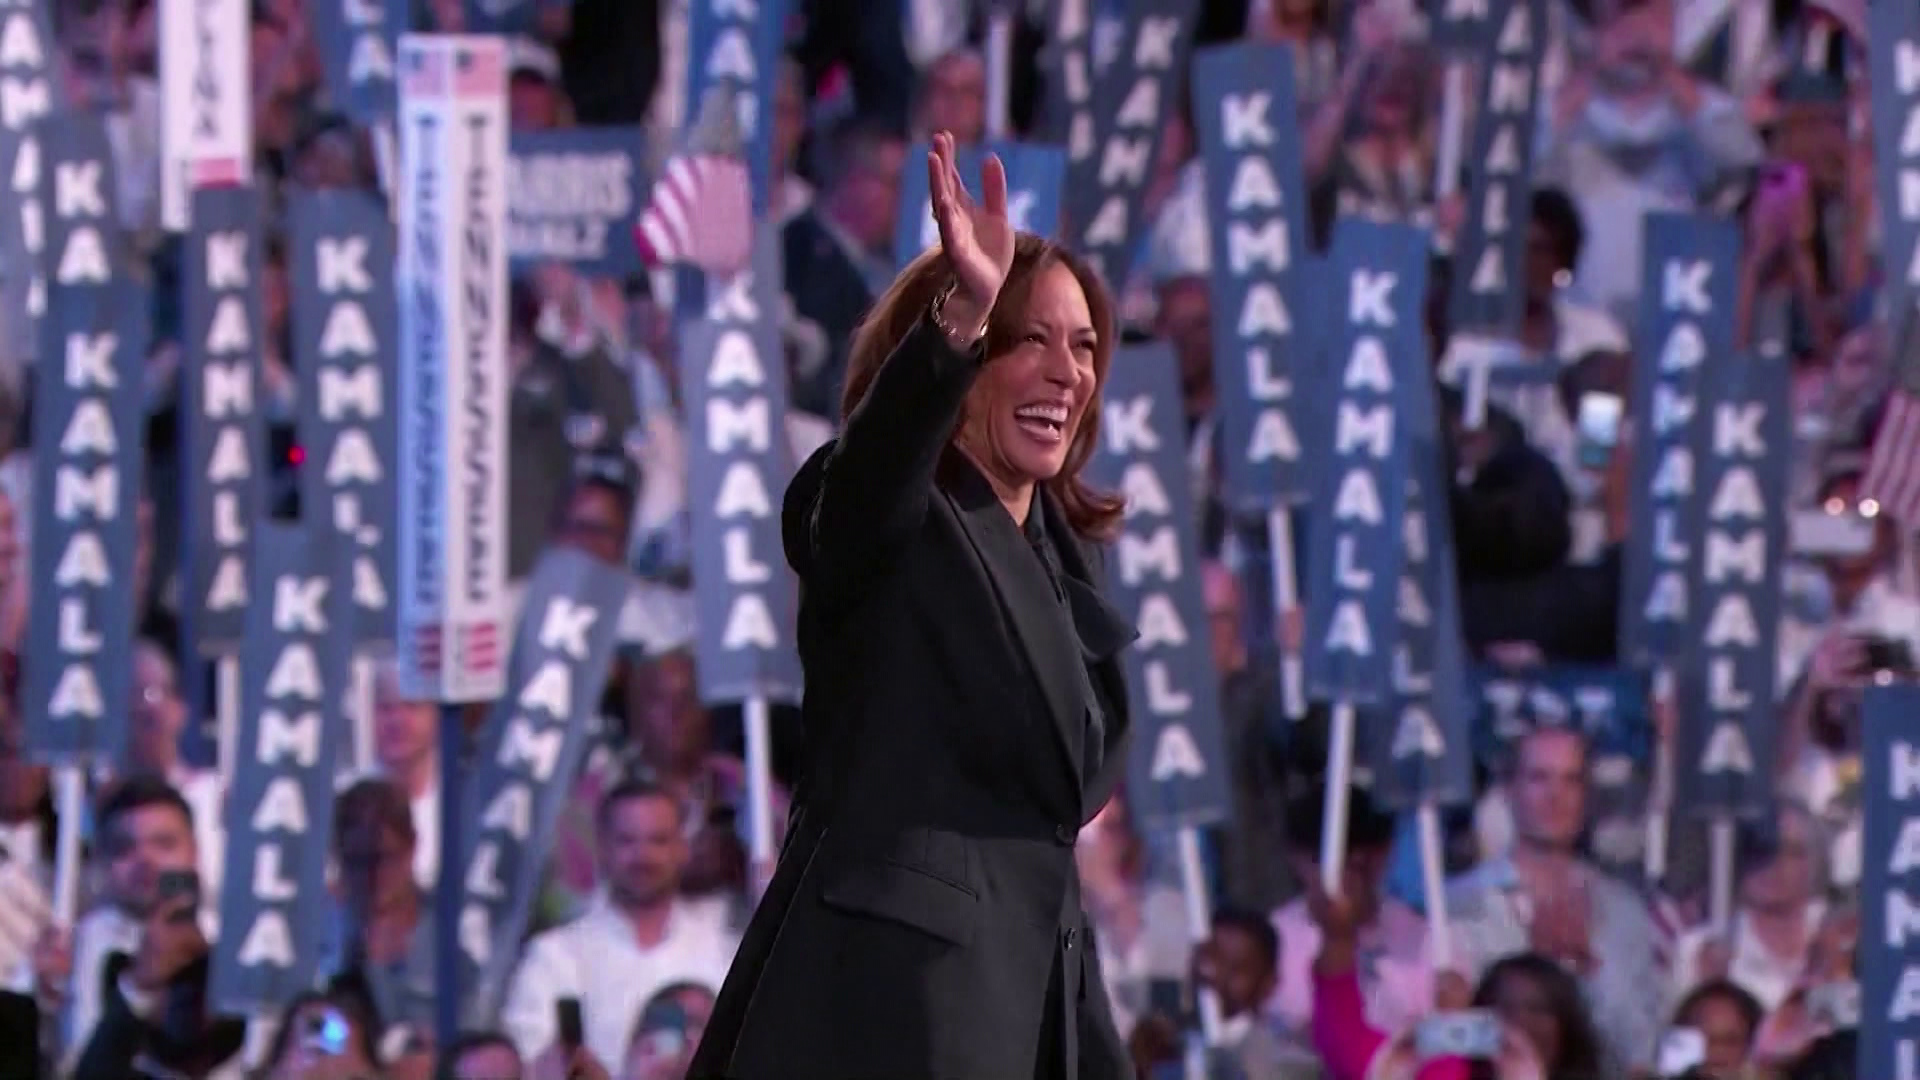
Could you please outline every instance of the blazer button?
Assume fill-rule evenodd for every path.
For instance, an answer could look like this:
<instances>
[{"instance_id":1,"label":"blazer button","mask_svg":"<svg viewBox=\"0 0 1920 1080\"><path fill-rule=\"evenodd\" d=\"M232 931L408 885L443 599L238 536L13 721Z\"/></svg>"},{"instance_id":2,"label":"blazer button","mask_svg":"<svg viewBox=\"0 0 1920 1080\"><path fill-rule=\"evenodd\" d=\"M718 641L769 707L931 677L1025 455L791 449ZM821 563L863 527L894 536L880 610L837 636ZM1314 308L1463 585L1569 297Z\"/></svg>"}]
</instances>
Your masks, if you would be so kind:
<instances>
[{"instance_id":1,"label":"blazer button","mask_svg":"<svg viewBox=\"0 0 1920 1080\"><path fill-rule=\"evenodd\" d=\"M1054 833L1056 841L1062 845L1070 847L1074 845L1077 839L1077 830L1063 824L1056 826Z\"/></svg>"}]
</instances>

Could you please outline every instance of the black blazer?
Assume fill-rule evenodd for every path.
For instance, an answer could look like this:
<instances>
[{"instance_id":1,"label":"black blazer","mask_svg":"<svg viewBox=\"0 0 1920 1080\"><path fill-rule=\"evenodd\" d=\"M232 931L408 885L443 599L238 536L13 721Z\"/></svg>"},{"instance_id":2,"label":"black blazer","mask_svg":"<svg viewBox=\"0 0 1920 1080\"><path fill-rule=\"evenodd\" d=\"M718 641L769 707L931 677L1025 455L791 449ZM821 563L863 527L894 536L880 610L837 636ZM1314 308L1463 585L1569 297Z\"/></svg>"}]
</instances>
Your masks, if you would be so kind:
<instances>
[{"instance_id":1,"label":"black blazer","mask_svg":"<svg viewBox=\"0 0 1920 1080\"><path fill-rule=\"evenodd\" d=\"M886 362L840 439L813 455L790 484L783 508L784 548L802 583L797 641L807 679L803 711L808 756L779 867L746 933L689 1075L702 1080L1030 1080L1050 1008L1061 1059L1047 1073L1073 1080L1119 1080L1134 1074L1113 1023L1080 899L1073 844L1123 773L1128 710L1118 656L1133 628L1098 596L1091 552L1072 539L1056 502L1036 499L1060 555L1080 641L1065 619L1044 565L981 476L947 445L980 358L956 353L924 319ZM1107 708L1104 757L1084 784L1079 763L1086 719L1081 664Z\"/></svg>"}]
</instances>

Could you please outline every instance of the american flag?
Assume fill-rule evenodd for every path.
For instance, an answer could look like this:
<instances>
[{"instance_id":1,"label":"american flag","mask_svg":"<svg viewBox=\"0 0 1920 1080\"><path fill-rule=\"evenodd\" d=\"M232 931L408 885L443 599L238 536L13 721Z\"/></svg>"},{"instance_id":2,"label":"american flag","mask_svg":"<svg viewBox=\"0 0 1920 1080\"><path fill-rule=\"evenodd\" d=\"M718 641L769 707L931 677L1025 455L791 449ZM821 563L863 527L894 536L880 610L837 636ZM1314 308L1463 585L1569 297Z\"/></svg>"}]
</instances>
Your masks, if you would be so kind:
<instances>
[{"instance_id":1,"label":"american flag","mask_svg":"<svg viewBox=\"0 0 1920 1080\"><path fill-rule=\"evenodd\" d=\"M447 71L447 59L444 50L436 46L412 49L408 54L401 80L401 92L409 96L438 96L446 93Z\"/></svg>"},{"instance_id":2,"label":"american flag","mask_svg":"<svg viewBox=\"0 0 1920 1080\"><path fill-rule=\"evenodd\" d=\"M1873 440L1868 464L1861 486L1862 497L1877 500L1881 511L1908 528L1920 528L1920 315L1911 315L1896 338L1897 385L1892 388L1884 414Z\"/></svg>"},{"instance_id":3,"label":"american flag","mask_svg":"<svg viewBox=\"0 0 1920 1080\"><path fill-rule=\"evenodd\" d=\"M457 98L498 96L505 92L506 76L504 49L496 43L489 47L461 45L455 49L452 93Z\"/></svg>"},{"instance_id":4,"label":"american flag","mask_svg":"<svg viewBox=\"0 0 1920 1080\"><path fill-rule=\"evenodd\" d=\"M442 670L442 626L436 623L417 627L414 633L414 668L424 674L436 675Z\"/></svg>"},{"instance_id":5,"label":"american flag","mask_svg":"<svg viewBox=\"0 0 1920 1080\"><path fill-rule=\"evenodd\" d=\"M459 627L457 633L456 660L461 670L478 673L497 671L502 663L501 633L499 624L495 622L481 622Z\"/></svg>"},{"instance_id":6,"label":"american flag","mask_svg":"<svg viewBox=\"0 0 1920 1080\"><path fill-rule=\"evenodd\" d=\"M714 153L683 153L672 158L651 190L649 203L635 228L635 239L644 263L649 266L681 265L724 276L739 271L750 261L753 235L752 180L746 164L733 156Z\"/></svg>"}]
</instances>

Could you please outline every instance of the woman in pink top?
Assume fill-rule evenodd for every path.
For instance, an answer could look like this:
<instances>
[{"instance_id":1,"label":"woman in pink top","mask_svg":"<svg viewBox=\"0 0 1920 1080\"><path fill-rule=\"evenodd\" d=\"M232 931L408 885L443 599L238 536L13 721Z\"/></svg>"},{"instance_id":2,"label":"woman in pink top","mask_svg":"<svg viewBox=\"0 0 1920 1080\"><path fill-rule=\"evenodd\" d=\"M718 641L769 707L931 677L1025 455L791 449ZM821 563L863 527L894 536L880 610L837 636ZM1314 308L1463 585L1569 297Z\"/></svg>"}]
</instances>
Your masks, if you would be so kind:
<instances>
[{"instance_id":1,"label":"woman in pink top","mask_svg":"<svg viewBox=\"0 0 1920 1080\"><path fill-rule=\"evenodd\" d=\"M1495 1062L1445 1058L1422 1062L1415 1056L1413 1030L1390 1037L1368 1025L1356 970L1357 932L1349 904L1320 895L1317 889L1310 902L1324 942L1313 972L1314 1000L1313 1041L1327 1068L1330 1080L1584 1080L1601 1075L1599 1043L1576 982L1554 962L1531 954L1505 958L1489 969L1469 1003L1462 978L1450 972L1436 980L1436 1006L1444 1011L1469 1007L1492 1010L1502 1021L1505 1036L1500 1057Z\"/></svg>"}]
</instances>

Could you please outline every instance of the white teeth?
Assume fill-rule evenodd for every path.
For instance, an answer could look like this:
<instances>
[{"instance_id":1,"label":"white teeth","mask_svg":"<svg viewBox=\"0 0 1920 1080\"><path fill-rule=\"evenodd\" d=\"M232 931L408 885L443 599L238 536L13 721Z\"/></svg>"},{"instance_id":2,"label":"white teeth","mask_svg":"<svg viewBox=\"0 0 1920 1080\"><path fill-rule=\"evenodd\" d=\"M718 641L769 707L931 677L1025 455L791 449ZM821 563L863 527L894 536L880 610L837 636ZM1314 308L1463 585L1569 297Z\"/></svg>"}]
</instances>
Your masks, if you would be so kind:
<instances>
[{"instance_id":1,"label":"white teeth","mask_svg":"<svg viewBox=\"0 0 1920 1080\"><path fill-rule=\"evenodd\" d=\"M1022 407L1016 410L1016 417L1041 419L1056 424L1064 424L1069 411L1066 406L1037 404Z\"/></svg>"}]
</instances>

